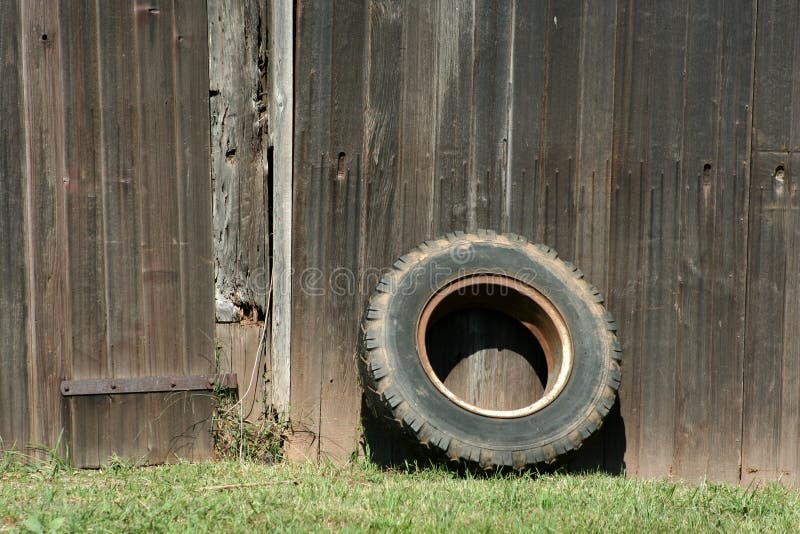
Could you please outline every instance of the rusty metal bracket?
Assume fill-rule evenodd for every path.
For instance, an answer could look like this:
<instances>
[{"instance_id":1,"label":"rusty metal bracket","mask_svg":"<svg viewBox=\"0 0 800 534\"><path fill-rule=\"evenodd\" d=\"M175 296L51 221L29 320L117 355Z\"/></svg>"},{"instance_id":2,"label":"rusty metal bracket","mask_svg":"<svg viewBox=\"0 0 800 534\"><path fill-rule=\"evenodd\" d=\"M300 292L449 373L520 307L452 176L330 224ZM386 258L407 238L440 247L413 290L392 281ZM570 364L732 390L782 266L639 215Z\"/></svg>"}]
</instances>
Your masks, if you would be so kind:
<instances>
[{"instance_id":1,"label":"rusty metal bracket","mask_svg":"<svg viewBox=\"0 0 800 534\"><path fill-rule=\"evenodd\" d=\"M225 389L234 389L238 387L237 376L234 372L226 374L218 374L186 376L135 377L127 378L68 380L62 381L60 389L63 396L122 394L179 391L187 391Z\"/></svg>"}]
</instances>

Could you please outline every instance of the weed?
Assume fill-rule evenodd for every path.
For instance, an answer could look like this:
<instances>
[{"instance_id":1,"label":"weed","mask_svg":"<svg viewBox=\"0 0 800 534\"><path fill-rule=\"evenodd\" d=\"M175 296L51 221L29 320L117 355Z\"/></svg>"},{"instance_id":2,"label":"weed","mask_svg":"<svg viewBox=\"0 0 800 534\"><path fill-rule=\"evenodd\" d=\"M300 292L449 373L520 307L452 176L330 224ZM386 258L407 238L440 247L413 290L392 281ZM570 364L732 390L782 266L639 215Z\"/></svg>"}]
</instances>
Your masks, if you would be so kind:
<instances>
[{"instance_id":1,"label":"weed","mask_svg":"<svg viewBox=\"0 0 800 534\"><path fill-rule=\"evenodd\" d=\"M273 411L261 416L255 421L245 419L242 414L241 403L237 403L237 396L232 391L219 391L216 395L217 406L212 421L215 456L220 459L231 460L246 460L264 463L271 463L283 460L283 447L288 431L288 422Z\"/></svg>"}]
</instances>

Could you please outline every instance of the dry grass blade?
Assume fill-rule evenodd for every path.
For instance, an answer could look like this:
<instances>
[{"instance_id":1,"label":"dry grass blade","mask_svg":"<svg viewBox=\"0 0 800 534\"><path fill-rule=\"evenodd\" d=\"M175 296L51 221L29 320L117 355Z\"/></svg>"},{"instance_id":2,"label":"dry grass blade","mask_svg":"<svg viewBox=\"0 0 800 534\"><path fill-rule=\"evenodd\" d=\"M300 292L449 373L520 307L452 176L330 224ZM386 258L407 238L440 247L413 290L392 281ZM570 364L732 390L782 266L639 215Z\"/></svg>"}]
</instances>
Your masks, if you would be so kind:
<instances>
[{"instance_id":1,"label":"dry grass blade","mask_svg":"<svg viewBox=\"0 0 800 534\"><path fill-rule=\"evenodd\" d=\"M283 480L281 481L268 481L248 483L229 484L212 486L206 486L198 488L196 491L213 491L234 489L277 485L284 484L300 485L297 480Z\"/></svg>"}]
</instances>

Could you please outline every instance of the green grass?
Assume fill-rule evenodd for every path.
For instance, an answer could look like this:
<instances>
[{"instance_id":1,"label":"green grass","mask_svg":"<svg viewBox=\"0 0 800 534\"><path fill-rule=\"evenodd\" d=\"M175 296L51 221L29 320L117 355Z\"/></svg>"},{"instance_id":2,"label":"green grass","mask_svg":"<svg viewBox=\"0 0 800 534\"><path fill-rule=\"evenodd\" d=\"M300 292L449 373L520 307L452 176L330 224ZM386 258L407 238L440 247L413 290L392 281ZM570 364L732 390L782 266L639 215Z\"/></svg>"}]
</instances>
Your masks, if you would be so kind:
<instances>
[{"instance_id":1,"label":"green grass","mask_svg":"<svg viewBox=\"0 0 800 534\"><path fill-rule=\"evenodd\" d=\"M569 475L464 477L441 469L422 469L408 472L382 471L370 465L336 467L331 465L301 464L263 465L239 462L206 463L137 468L116 460L100 471L75 471L58 464L26 465L0 456L0 531L183 531L218 532L275 529L283 531L333 530L374 531L570 531L693 532L718 531L791 532L800 529L800 493L775 485L747 489L715 484L690 485L663 481L636 481L599 475Z\"/></svg>"}]
</instances>

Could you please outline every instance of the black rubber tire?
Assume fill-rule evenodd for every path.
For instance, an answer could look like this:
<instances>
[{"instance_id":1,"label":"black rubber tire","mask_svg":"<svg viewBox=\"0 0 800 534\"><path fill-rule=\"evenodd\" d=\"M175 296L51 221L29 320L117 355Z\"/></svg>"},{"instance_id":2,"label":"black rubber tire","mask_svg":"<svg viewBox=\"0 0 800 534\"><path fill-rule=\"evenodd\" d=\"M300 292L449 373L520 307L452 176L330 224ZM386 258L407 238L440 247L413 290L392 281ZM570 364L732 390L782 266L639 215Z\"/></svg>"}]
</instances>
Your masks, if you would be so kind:
<instances>
[{"instance_id":1,"label":"black rubber tire","mask_svg":"<svg viewBox=\"0 0 800 534\"><path fill-rule=\"evenodd\" d=\"M610 313L605 310L601 293L584 280L583 274L573 265L558 259L556 252L547 246L531 244L522 236L483 231L472 234L457 232L424 243L398 260L382 278L371 296L362 320L359 348L359 371L367 403L378 416L387 416L424 446L437 448L453 460L478 463L483 468L506 466L521 468L555 460L560 455L579 448L585 439L598 430L615 401L621 377L621 348L614 334L617 325ZM490 273L509 277L529 285L547 297L563 317L573 342L574 360L572 371L564 389L549 405L531 414L515 418L495 418L472 412L451 401L434 385L425 372L416 347L417 324L423 307L438 290L457 278L472 273ZM434 273L451 273L432 283Z\"/></svg>"}]
</instances>

